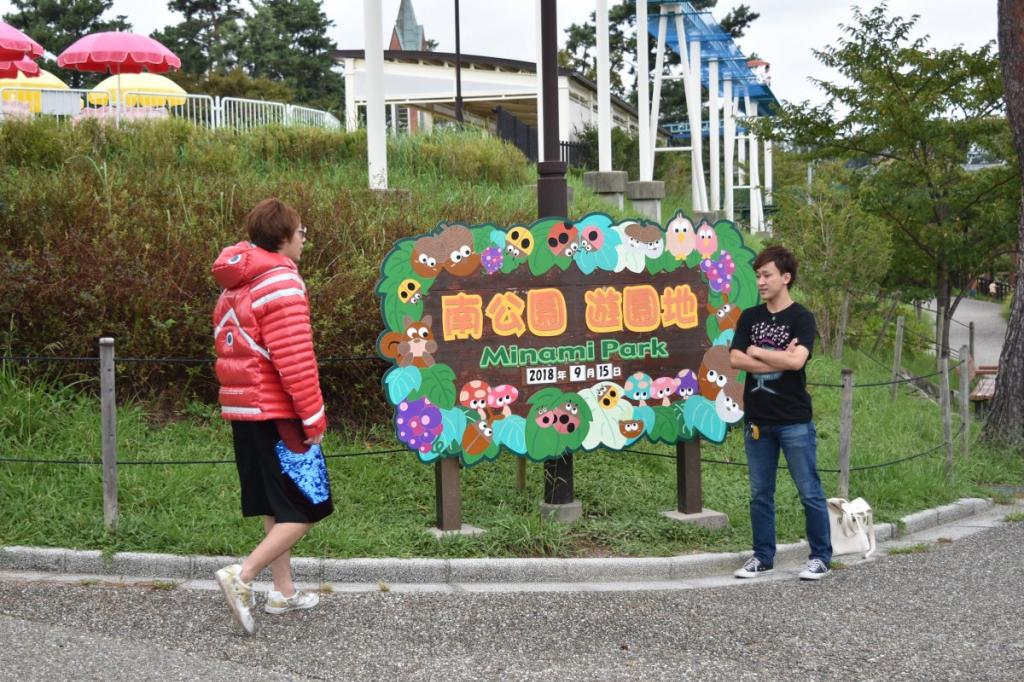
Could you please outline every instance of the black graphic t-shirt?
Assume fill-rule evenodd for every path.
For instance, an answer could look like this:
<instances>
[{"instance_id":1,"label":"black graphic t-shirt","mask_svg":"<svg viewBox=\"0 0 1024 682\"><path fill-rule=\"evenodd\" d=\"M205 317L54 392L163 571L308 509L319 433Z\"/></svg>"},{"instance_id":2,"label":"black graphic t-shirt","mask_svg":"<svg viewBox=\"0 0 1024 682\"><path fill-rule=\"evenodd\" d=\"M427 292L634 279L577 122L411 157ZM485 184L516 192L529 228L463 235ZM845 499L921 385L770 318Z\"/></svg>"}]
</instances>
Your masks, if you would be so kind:
<instances>
[{"instance_id":1,"label":"black graphic t-shirt","mask_svg":"<svg viewBox=\"0 0 1024 682\"><path fill-rule=\"evenodd\" d=\"M806 389L805 367L797 371L779 371L761 374L747 372L744 390L744 409L746 418L750 423L780 425L809 422L812 418L811 398ZM737 324L731 348L745 352L750 345L772 350L785 350L791 339L798 338L798 344L812 352L816 331L816 325L812 312L795 302L777 313L768 312L766 303L744 310Z\"/></svg>"}]
</instances>

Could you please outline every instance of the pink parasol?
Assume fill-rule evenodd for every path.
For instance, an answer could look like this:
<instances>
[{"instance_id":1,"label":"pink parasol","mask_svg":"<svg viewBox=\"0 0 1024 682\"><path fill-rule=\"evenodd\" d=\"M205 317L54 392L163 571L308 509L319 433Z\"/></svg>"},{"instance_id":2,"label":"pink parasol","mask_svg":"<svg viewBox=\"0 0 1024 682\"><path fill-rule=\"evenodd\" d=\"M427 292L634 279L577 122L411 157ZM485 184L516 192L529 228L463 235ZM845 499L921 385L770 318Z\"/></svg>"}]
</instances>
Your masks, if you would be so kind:
<instances>
[{"instance_id":1,"label":"pink parasol","mask_svg":"<svg viewBox=\"0 0 1024 682\"><path fill-rule=\"evenodd\" d=\"M18 60L24 57L37 58L43 55L43 47L21 31L0 20L0 62Z\"/></svg>"},{"instance_id":2,"label":"pink parasol","mask_svg":"<svg viewBox=\"0 0 1024 682\"><path fill-rule=\"evenodd\" d=\"M40 67L33 61L27 58L23 58L16 61L0 61L0 79L16 78L19 73L23 73L25 77L37 77L40 73Z\"/></svg>"},{"instance_id":3,"label":"pink parasol","mask_svg":"<svg viewBox=\"0 0 1024 682\"><path fill-rule=\"evenodd\" d=\"M58 66L81 71L109 72L113 74L130 73L140 73L144 70L154 73L163 73L181 66L181 60L163 45L150 37L138 34L121 32L103 32L85 36L74 43L58 56Z\"/></svg>"}]
</instances>

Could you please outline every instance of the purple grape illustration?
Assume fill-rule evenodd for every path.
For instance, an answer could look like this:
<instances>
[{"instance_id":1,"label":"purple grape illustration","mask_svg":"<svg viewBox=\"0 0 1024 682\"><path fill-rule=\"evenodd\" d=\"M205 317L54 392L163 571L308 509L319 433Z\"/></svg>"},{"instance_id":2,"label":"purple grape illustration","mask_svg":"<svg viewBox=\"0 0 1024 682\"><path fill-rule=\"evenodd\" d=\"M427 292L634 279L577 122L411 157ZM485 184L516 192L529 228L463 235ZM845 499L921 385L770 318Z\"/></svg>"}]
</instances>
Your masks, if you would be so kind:
<instances>
[{"instance_id":1,"label":"purple grape illustration","mask_svg":"<svg viewBox=\"0 0 1024 682\"><path fill-rule=\"evenodd\" d=\"M701 261L700 268L703 273L707 276L709 285L713 291L721 293L729 293L731 289L732 276L735 271L735 264L731 256L728 251L722 250L718 259L714 260L706 258Z\"/></svg>"},{"instance_id":2,"label":"purple grape illustration","mask_svg":"<svg viewBox=\"0 0 1024 682\"><path fill-rule=\"evenodd\" d=\"M403 401L398 405L395 420L396 431L400 440L412 449L424 454L430 452L433 443L443 430L443 425L440 410L430 402L428 398L424 397L411 401Z\"/></svg>"},{"instance_id":3,"label":"purple grape illustration","mask_svg":"<svg viewBox=\"0 0 1024 682\"><path fill-rule=\"evenodd\" d=\"M493 246L485 249L481 255L481 262L486 273L490 275L497 273L502 268L504 259L502 250Z\"/></svg>"}]
</instances>

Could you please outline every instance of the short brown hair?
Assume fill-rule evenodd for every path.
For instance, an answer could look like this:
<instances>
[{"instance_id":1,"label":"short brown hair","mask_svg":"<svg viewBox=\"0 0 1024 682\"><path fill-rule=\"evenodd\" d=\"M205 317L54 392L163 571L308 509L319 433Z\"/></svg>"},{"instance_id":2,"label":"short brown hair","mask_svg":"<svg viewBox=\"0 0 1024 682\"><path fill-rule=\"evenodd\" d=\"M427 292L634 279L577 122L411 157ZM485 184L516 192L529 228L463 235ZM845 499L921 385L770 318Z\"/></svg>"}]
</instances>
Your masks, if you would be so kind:
<instances>
[{"instance_id":1,"label":"short brown hair","mask_svg":"<svg viewBox=\"0 0 1024 682\"><path fill-rule=\"evenodd\" d=\"M246 216L245 223L249 239L257 246L269 251L277 252L284 242L291 239L301 223L299 215L293 208L276 198L272 197L259 202Z\"/></svg>"},{"instance_id":2,"label":"short brown hair","mask_svg":"<svg viewBox=\"0 0 1024 682\"><path fill-rule=\"evenodd\" d=\"M770 262L774 263L781 274L789 273L791 278L786 288L792 287L797 282L797 277L798 261L791 251L780 245L774 245L765 248L757 255L753 263L753 268L755 272Z\"/></svg>"}]
</instances>

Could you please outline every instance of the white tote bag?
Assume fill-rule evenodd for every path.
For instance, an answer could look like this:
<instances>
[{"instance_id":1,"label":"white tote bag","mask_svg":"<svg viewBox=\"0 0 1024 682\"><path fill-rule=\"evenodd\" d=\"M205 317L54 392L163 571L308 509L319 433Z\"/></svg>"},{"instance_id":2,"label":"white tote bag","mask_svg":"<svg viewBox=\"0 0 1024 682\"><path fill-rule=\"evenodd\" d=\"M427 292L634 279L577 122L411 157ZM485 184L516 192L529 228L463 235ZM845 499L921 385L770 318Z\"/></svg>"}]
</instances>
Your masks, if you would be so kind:
<instances>
[{"instance_id":1,"label":"white tote bag","mask_svg":"<svg viewBox=\"0 0 1024 682\"><path fill-rule=\"evenodd\" d=\"M862 498L857 498L851 501L841 498L828 498L827 503L830 525L833 555L853 554L862 553L865 558L869 558L876 550L876 541L871 506Z\"/></svg>"}]
</instances>

